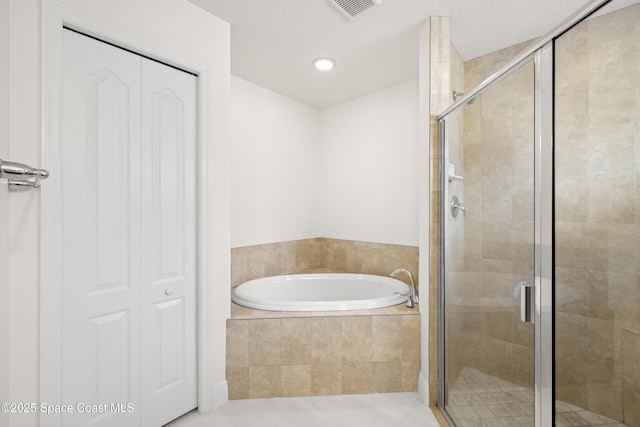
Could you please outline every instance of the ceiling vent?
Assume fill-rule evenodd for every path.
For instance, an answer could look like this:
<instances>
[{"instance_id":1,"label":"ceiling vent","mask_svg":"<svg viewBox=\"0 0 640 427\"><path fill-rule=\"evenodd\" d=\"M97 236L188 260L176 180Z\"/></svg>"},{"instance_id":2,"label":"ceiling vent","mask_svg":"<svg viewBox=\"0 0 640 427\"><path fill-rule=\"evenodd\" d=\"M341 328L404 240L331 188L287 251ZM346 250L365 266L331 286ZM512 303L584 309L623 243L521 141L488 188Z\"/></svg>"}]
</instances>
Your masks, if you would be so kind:
<instances>
[{"instance_id":1,"label":"ceiling vent","mask_svg":"<svg viewBox=\"0 0 640 427\"><path fill-rule=\"evenodd\" d=\"M327 0L336 6L341 12L345 14L348 18L353 19L374 6L382 3L382 0Z\"/></svg>"}]
</instances>

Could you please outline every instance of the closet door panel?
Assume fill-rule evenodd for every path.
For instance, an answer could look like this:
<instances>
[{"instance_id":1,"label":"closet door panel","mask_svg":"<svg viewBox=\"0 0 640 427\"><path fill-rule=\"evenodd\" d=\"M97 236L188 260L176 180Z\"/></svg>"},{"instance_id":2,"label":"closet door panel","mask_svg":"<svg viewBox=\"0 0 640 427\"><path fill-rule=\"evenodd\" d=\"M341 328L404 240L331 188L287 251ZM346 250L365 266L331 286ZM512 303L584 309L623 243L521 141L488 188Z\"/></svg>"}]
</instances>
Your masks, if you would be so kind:
<instances>
[{"instance_id":1,"label":"closet door panel","mask_svg":"<svg viewBox=\"0 0 640 427\"><path fill-rule=\"evenodd\" d=\"M73 413L62 415L64 426L138 426L140 422L140 273L139 265L140 249L139 225L140 221L139 169L140 165L140 85L141 59L135 55L70 31L65 31L63 52L62 159L61 181L63 213L61 227L62 243L62 343L62 403L74 405ZM75 408L77 404L98 405L96 411L85 412ZM136 412L119 411L117 404L133 403Z\"/></svg>"},{"instance_id":2,"label":"closet door panel","mask_svg":"<svg viewBox=\"0 0 640 427\"><path fill-rule=\"evenodd\" d=\"M143 425L163 425L197 406L196 301L196 198L197 194L196 133L196 77L150 60L144 60L142 68L142 156L144 160L142 171L142 237L145 247L142 256L143 287L142 298L142 343Z\"/></svg>"}]
</instances>

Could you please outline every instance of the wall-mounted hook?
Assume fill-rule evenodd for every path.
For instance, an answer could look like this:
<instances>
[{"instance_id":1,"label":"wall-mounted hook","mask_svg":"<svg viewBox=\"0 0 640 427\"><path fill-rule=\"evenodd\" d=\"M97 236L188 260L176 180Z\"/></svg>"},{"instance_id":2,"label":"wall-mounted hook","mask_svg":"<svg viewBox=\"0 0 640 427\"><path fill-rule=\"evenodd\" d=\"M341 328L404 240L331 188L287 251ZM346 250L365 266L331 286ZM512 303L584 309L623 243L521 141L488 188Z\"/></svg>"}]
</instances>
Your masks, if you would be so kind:
<instances>
[{"instance_id":1,"label":"wall-mounted hook","mask_svg":"<svg viewBox=\"0 0 640 427\"><path fill-rule=\"evenodd\" d=\"M6 161L0 159L0 179L7 179L9 188L11 190L16 190L34 188L40 188L40 180L48 178L49 174L47 170L34 168L21 163Z\"/></svg>"}]
</instances>

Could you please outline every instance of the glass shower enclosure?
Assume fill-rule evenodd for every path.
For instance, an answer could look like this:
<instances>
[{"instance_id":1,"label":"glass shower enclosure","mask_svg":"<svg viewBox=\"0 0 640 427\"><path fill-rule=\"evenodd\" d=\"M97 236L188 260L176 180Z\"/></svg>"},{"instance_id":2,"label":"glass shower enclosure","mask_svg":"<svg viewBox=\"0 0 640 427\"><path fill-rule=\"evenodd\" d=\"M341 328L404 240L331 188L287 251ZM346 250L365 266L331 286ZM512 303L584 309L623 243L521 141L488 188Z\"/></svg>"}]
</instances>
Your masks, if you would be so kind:
<instances>
[{"instance_id":1,"label":"glass shower enclosure","mask_svg":"<svg viewBox=\"0 0 640 427\"><path fill-rule=\"evenodd\" d=\"M440 266L439 303L439 405L453 426L619 426L640 427L640 3L636 0L592 1L548 35L541 38L439 116L440 163L439 238Z\"/></svg>"}]
</instances>

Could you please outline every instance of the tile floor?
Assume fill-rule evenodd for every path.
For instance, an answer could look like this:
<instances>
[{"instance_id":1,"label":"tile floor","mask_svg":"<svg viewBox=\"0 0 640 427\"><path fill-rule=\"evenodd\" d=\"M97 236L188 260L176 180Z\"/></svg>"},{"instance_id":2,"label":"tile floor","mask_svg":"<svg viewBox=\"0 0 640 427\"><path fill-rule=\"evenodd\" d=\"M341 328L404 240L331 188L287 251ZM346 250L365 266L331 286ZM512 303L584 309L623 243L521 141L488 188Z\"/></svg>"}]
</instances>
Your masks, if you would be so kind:
<instances>
[{"instance_id":1,"label":"tile floor","mask_svg":"<svg viewBox=\"0 0 640 427\"><path fill-rule=\"evenodd\" d=\"M454 418L458 427L530 427L534 426L534 396L533 391L472 369L464 368L457 380L450 388L448 411ZM608 418L561 401L556 401L556 427L625 427L625 425Z\"/></svg>"},{"instance_id":2,"label":"tile floor","mask_svg":"<svg viewBox=\"0 0 640 427\"><path fill-rule=\"evenodd\" d=\"M167 425L167 427L438 427L439 425L430 409L421 402L418 393L396 393L288 398L254 399L229 401L210 413L201 415L194 411Z\"/></svg>"}]
</instances>

